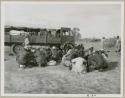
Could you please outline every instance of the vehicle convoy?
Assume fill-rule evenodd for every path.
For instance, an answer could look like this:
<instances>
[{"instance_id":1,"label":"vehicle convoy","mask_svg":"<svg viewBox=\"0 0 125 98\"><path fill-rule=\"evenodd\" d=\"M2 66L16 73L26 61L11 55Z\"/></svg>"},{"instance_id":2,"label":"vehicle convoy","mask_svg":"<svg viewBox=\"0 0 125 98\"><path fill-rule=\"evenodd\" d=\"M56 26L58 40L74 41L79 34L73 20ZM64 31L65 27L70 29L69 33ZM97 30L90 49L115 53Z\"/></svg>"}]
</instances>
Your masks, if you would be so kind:
<instances>
[{"instance_id":1,"label":"vehicle convoy","mask_svg":"<svg viewBox=\"0 0 125 98\"><path fill-rule=\"evenodd\" d=\"M59 29L50 29L42 28L44 29L38 28L32 28L22 27L18 27L8 26L10 27L5 26L5 46L11 46L11 48L15 54L17 52L24 46L22 46L22 42L23 44L24 42L25 37L27 34L30 42L31 47L33 45L38 45L43 46L41 45L50 46L59 46L63 45L68 44L74 45L75 43L73 31L69 28L62 27Z\"/></svg>"}]
</instances>

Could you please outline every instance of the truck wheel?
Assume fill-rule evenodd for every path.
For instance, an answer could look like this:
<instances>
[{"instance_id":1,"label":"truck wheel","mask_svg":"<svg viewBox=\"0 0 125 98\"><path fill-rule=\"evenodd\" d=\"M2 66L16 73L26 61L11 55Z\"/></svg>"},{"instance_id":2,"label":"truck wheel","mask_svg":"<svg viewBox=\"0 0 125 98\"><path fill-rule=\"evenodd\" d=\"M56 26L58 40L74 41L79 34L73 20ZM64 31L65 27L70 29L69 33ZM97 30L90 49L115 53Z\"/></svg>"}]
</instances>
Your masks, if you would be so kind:
<instances>
[{"instance_id":1,"label":"truck wheel","mask_svg":"<svg viewBox=\"0 0 125 98\"><path fill-rule=\"evenodd\" d=\"M17 45L15 43L12 47L13 53L16 54L20 51L24 49L25 48L21 45Z\"/></svg>"}]
</instances>

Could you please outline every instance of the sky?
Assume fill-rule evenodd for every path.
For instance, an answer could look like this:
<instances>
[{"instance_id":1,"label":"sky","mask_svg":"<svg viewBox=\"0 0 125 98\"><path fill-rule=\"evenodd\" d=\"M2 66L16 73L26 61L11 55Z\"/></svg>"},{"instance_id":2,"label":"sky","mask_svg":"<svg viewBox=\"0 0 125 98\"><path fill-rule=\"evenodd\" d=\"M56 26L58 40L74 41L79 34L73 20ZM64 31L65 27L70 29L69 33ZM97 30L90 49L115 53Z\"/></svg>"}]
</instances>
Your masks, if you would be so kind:
<instances>
[{"instance_id":1,"label":"sky","mask_svg":"<svg viewBox=\"0 0 125 98\"><path fill-rule=\"evenodd\" d=\"M78 3L69 4L71 3L65 4L61 3L57 4L56 3L50 4L52 3L47 4L39 3L25 3L17 2L13 3L11 2L7 2L9 3L5 3L5 25L22 26L30 27L47 28L52 28L69 27L73 28L74 27L78 27L83 38L86 38L91 37L91 38L95 37L97 38L105 36L106 37L110 37L120 35L121 31L121 5L119 4L85 4L81 3L77 4Z\"/></svg>"}]
</instances>

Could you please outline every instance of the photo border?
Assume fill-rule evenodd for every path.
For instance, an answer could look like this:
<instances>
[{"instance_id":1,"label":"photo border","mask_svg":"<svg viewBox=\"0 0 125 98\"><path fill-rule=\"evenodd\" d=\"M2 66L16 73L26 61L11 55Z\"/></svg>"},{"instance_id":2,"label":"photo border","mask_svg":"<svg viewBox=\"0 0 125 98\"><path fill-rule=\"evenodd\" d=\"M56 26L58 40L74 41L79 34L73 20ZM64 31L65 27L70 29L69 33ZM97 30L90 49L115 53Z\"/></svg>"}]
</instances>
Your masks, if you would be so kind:
<instances>
[{"instance_id":1,"label":"photo border","mask_svg":"<svg viewBox=\"0 0 125 98\"><path fill-rule=\"evenodd\" d=\"M0 46L1 50L1 61L0 59L1 63L1 96L10 96L15 97L17 96L34 97L32 96L37 97L123 97L124 94L123 93L124 88L122 87L124 86L123 81L124 81L123 78L124 75L123 74L124 72L123 71L125 68L123 67L124 61L123 63L124 59L124 56L125 53L123 53L124 51L125 46L123 46L124 44L125 39L124 38L124 25L123 25L125 20L124 19L124 2L123 0L117 1L118 0L112 1L113 0L107 1L108 0L102 1L94 1L88 0L90 1L82 0L84 1L78 0L79 1L74 0L70 1L72 0L66 1L63 0L59 1L55 1L57 0L51 1L52 0L44 1L40 0L40 2L39 0L29 1L30 0L26 1L17 1L19 2L30 3L28 2L32 3L30 2L36 3L34 2L39 3L37 2L41 3L39 2L45 3L45 2L52 3L54 4L58 2L58 3L62 3L63 2L67 4L69 3L67 2L71 3L75 3L76 5L77 1L79 3L83 2L84 3L95 4L99 3L98 4L102 3L105 4L105 3L107 4L111 3L111 4L113 3L114 4L118 3L121 4L122 10L120 11L122 11L121 15L122 13L121 18L122 18L121 21L121 38L122 46L121 44L122 48L121 53L122 54L124 55L122 55L121 56L121 92L120 96L119 94L4 94L4 34L2 34L4 31L4 22L5 24L4 20L5 20L4 14L5 14L3 10L4 10L3 3L4 2L8 2L7 0L3 1L1 3L1 48ZM15 0L11 1L8 1L11 2L18 2ZM76 2L73 2L74 1Z\"/></svg>"}]
</instances>

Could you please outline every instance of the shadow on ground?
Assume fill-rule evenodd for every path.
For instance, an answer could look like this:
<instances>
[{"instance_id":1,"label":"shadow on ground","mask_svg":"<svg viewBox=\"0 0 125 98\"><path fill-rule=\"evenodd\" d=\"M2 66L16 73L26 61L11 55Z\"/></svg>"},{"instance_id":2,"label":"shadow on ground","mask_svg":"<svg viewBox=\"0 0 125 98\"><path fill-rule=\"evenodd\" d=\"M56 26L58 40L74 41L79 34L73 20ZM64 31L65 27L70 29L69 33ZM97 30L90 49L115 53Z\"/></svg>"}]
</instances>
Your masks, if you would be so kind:
<instances>
[{"instance_id":1,"label":"shadow on ground","mask_svg":"<svg viewBox=\"0 0 125 98\"><path fill-rule=\"evenodd\" d=\"M118 68L118 62L109 62L108 68L104 71L109 71L115 69L117 66Z\"/></svg>"}]
</instances>

